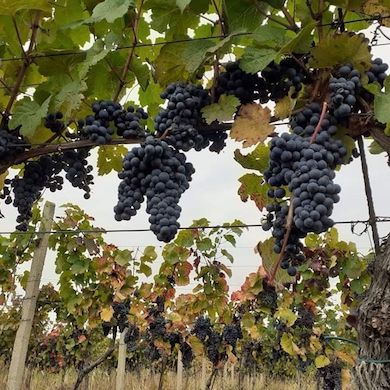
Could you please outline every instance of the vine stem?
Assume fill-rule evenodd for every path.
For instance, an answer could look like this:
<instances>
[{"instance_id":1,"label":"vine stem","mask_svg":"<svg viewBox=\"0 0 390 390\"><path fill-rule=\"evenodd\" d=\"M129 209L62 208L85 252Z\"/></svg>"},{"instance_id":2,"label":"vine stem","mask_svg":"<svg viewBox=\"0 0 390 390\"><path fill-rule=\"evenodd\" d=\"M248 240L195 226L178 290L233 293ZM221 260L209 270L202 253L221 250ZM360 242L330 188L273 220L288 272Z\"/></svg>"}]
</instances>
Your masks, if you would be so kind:
<instances>
[{"instance_id":1,"label":"vine stem","mask_svg":"<svg viewBox=\"0 0 390 390\"><path fill-rule=\"evenodd\" d=\"M290 203L286 223L286 230L283 241L281 251L271 273L271 276L269 280L269 284L272 284L275 279L278 270L284 256L285 252L291 232L293 224L293 214L294 210L293 203L293 196L290 197ZM317 135L321 128L322 122L326 114L328 105L325 100L323 103L319 121L312 136L310 140L310 144L314 143ZM375 213L374 216L375 218ZM376 219L375 222L376 224Z\"/></svg>"},{"instance_id":2,"label":"vine stem","mask_svg":"<svg viewBox=\"0 0 390 390\"><path fill-rule=\"evenodd\" d=\"M297 26L293 17L289 12L287 8L284 5L281 9L282 12L286 18L290 26L293 31L297 32L300 30L298 26Z\"/></svg>"},{"instance_id":3,"label":"vine stem","mask_svg":"<svg viewBox=\"0 0 390 390\"><path fill-rule=\"evenodd\" d=\"M126 77L130 67L135 52L136 46L138 42L137 34L139 21L142 11L144 0L142 0L137 11L136 10L136 15L133 24L132 28L133 32L133 39L132 46L130 50L124 66L122 72L117 88L113 96L112 100L117 101L122 90L126 83Z\"/></svg>"},{"instance_id":4,"label":"vine stem","mask_svg":"<svg viewBox=\"0 0 390 390\"><path fill-rule=\"evenodd\" d=\"M27 51L24 52L24 56L25 58L23 62L19 72L14 86L13 86L11 95L7 105L2 115L2 119L1 126L4 127L8 120L9 115L18 95L20 87L22 83L28 68L31 63L31 59L30 56L35 46L38 29L39 29L40 11L37 11L34 18L33 23L31 27L31 33L30 42Z\"/></svg>"},{"instance_id":5,"label":"vine stem","mask_svg":"<svg viewBox=\"0 0 390 390\"><path fill-rule=\"evenodd\" d=\"M221 28L221 31L223 36L226 36L226 31L222 14L218 8L215 0L212 0L212 2L213 4L219 19L219 23Z\"/></svg>"},{"instance_id":6,"label":"vine stem","mask_svg":"<svg viewBox=\"0 0 390 390\"><path fill-rule=\"evenodd\" d=\"M372 191L369 178L367 161L364 146L364 142L361 134L357 139L358 143L361 162L362 171L364 180L364 184L367 202L369 214L369 223L371 227L372 231L375 250L376 255L378 255L380 250L378 229L377 226L377 221L375 211Z\"/></svg>"}]
</instances>

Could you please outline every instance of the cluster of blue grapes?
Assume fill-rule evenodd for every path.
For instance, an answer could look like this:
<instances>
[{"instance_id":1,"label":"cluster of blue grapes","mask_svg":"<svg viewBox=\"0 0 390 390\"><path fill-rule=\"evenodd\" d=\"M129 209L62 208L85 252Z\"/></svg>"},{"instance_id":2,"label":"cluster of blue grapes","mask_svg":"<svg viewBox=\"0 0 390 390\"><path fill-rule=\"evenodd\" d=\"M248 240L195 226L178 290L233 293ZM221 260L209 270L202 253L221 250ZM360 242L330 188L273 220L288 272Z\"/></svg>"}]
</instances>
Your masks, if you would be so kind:
<instances>
[{"instance_id":1,"label":"cluster of blue grapes","mask_svg":"<svg viewBox=\"0 0 390 390\"><path fill-rule=\"evenodd\" d=\"M128 316L130 308L130 301L124 302L115 302L112 304L113 312L113 319L109 322L103 322L102 327L104 335L107 336L112 328L115 333L118 326L119 331L122 332L129 326L128 320Z\"/></svg>"},{"instance_id":2,"label":"cluster of blue grapes","mask_svg":"<svg viewBox=\"0 0 390 390\"><path fill-rule=\"evenodd\" d=\"M322 382L321 387L324 390L342 390L342 377L341 379L342 371L342 367L340 363L336 362L332 362L331 364L324 367L318 369L318 373L317 374L319 378L320 378Z\"/></svg>"},{"instance_id":3,"label":"cluster of blue grapes","mask_svg":"<svg viewBox=\"0 0 390 390\"><path fill-rule=\"evenodd\" d=\"M191 163L187 163L185 155L169 146L166 142L152 137L147 137L144 143L138 147L134 147L125 157L123 164L123 171L119 173L120 183L118 191L118 202L114 209L116 221L130 220L140 208L146 196L147 202L147 211L150 215L149 220L151 229L160 241L168 242L172 240L176 234L179 227L178 219L182 210L178 204L181 196L185 190L189 188L189 182L195 171Z\"/></svg>"},{"instance_id":4,"label":"cluster of blue grapes","mask_svg":"<svg viewBox=\"0 0 390 390\"><path fill-rule=\"evenodd\" d=\"M341 121L349 117L356 102L356 93L361 86L360 76L360 72L354 69L352 65L346 64L339 68L335 73L335 77L331 78L329 83L330 97L330 104L331 112L338 121Z\"/></svg>"},{"instance_id":5,"label":"cluster of blue grapes","mask_svg":"<svg viewBox=\"0 0 390 390\"><path fill-rule=\"evenodd\" d=\"M332 137L337 131L337 124L342 116L334 114L343 104L356 103L348 100L348 96L353 96L353 89L348 89L349 85L335 89L335 80L331 79L330 89L332 98L336 93L346 97L345 102L337 106L332 101L330 109L319 125L321 107L316 103L311 103L297 114L293 116L290 122L292 133L284 133L279 137L274 137L271 142L270 165L264 176L268 184L272 187L268 192L268 196L275 200L267 206L268 214L263 225L263 230L272 230L272 234L275 239L274 252L281 253L286 230L286 225L289 207L286 197L286 188L290 191L292 196L293 222L281 264L282 269L287 269L288 275L296 276L296 266L300 265L305 260L300 239L310 232L321 233L333 226L333 222L331 218L334 204L339 201L340 186L333 182L335 175L334 171L335 167L343 162L347 152L341 141ZM358 85L356 73L350 67L347 75L345 65L339 74L344 74L354 86Z\"/></svg>"},{"instance_id":6,"label":"cluster of blue grapes","mask_svg":"<svg viewBox=\"0 0 390 390\"><path fill-rule=\"evenodd\" d=\"M243 336L240 322L236 321L231 324L226 324L222 332L222 340L232 347L234 352L236 348L237 341L243 338Z\"/></svg>"},{"instance_id":7,"label":"cluster of blue grapes","mask_svg":"<svg viewBox=\"0 0 390 390\"><path fill-rule=\"evenodd\" d=\"M29 161L25 164L22 176L16 176L12 179L6 179L4 188L1 197L5 199L6 204L13 203L13 206L17 208L18 212L16 229L22 231L27 231L28 223L32 216L32 209L33 205L40 197L44 189L47 188L53 192L62 189L63 185L63 178L59 175L63 167L61 159L59 155L48 156L41 156L37 161ZM12 188L14 195L13 201L11 195L10 187Z\"/></svg>"},{"instance_id":8,"label":"cluster of blue grapes","mask_svg":"<svg viewBox=\"0 0 390 390\"><path fill-rule=\"evenodd\" d=\"M127 139L131 138L144 137L145 135L145 131L141 121L147 119L148 115L142 108L134 109L134 107L130 106L126 109L123 108L121 104L111 101L98 101L93 104L92 109L94 115L87 116L85 119L78 122L80 136L83 138L89 139L99 145L103 145L108 143L111 141L115 131L111 125L113 124L116 129L117 135Z\"/></svg>"},{"instance_id":9,"label":"cluster of blue grapes","mask_svg":"<svg viewBox=\"0 0 390 390\"><path fill-rule=\"evenodd\" d=\"M17 134L17 131L11 132L5 129L0 129L0 161L6 161L10 157L23 152L29 148L25 140L21 136Z\"/></svg>"},{"instance_id":10,"label":"cluster of blue grapes","mask_svg":"<svg viewBox=\"0 0 390 390\"><path fill-rule=\"evenodd\" d=\"M242 70L239 65L239 61L234 62L229 62L224 66L225 71L220 73L216 82L216 93L217 97L223 94L232 95L236 96L243 105L259 99L261 103L268 103L268 94L266 81L257 74L251 74Z\"/></svg>"},{"instance_id":11,"label":"cluster of blue grapes","mask_svg":"<svg viewBox=\"0 0 390 390\"><path fill-rule=\"evenodd\" d=\"M62 120L63 118L63 113L61 112L57 112L55 113L51 113L46 116L44 120L44 126L48 129L49 129L54 133L61 133L65 128L66 127L64 121Z\"/></svg>"},{"instance_id":12,"label":"cluster of blue grapes","mask_svg":"<svg viewBox=\"0 0 390 390\"><path fill-rule=\"evenodd\" d=\"M370 83L377 82L378 82L382 87L387 76L386 72L389 68L388 64L384 63L382 59L381 58L377 58L372 61L372 66L370 70L366 73L368 77Z\"/></svg>"},{"instance_id":13,"label":"cluster of blue grapes","mask_svg":"<svg viewBox=\"0 0 390 390\"><path fill-rule=\"evenodd\" d=\"M93 183L93 176L91 173L93 170L93 166L88 163L87 158L89 157L90 153L89 149L76 149L72 150L67 150L62 153L62 158L63 168L66 173L65 176L67 180L71 183L73 187L81 189L84 191L84 199L90 199L91 186Z\"/></svg>"},{"instance_id":14,"label":"cluster of blue grapes","mask_svg":"<svg viewBox=\"0 0 390 390\"><path fill-rule=\"evenodd\" d=\"M307 76L304 72L300 64L293 58L287 57L278 64L274 62L270 63L261 73L261 74L265 81L265 84L269 93L269 100L277 101L288 95L291 88L292 90L292 97L295 98L302 89L304 83L307 82Z\"/></svg>"},{"instance_id":15,"label":"cluster of blue grapes","mask_svg":"<svg viewBox=\"0 0 390 390\"><path fill-rule=\"evenodd\" d=\"M170 145L180 150L187 151L193 148L199 151L207 146L207 142L202 135L198 132L197 127L201 122L202 118L201 113L201 109L210 103L209 93L200 86L182 83L170 83L160 97L167 100L167 108L160 110L154 120L155 124L156 136L160 137L164 136L164 140Z\"/></svg>"}]
</instances>

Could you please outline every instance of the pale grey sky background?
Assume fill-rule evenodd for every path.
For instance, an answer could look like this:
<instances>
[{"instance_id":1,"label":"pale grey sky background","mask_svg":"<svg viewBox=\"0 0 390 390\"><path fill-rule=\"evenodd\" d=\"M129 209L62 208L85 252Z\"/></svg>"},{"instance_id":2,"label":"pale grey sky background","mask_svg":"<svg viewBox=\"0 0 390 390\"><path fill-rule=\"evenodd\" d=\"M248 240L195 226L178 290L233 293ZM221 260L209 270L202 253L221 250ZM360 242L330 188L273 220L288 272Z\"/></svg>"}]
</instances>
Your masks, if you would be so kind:
<instances>
[{"instance_id":1,"label":"pale grey sky background","mask_svg":"<svg viewBox=\"0 0 390 390\"><path fill-rule=\"evenodd\" d=\"M195 218L207 217L212 224L220 224L238 219L249 224L259 224L262 216L252 201L242 202L237 193L239 185L238 178L249 171L243 169L233 158L233 152L240 145L228 139L228 146L219 155L207 151L187 153L187 160L192 162L196 170L190 188L183 196L180 204L183 210L180 220L181 226L189 226ZM85 200L81 191L73 189L67 182L63 190L55 193L45 192L43 199L53 201L56 205L56 215L62 215L61 205L68 202L77 204L94 217L96 226L108 229L126 229L149 228L148 216L144 210L146 204L131 221L118 222L114 220L113 208L117 200L117 188L119 181L115 172L110 175L101 177L96 176L90 200ZM360 160L356 159L350 165L342 167L341 171L337 173L336 180L342 187L341 200L335 207L333 217L334 221L368 219L368 214L360 164ZM230 250L236 260L232 266L233 275L230 281L230 292L238 289L244 281L247 274L256 270L260 263L260 259L253 249L257 242L270 237L270 232L264 232L259 228L250 228L237 241L237 248ZM385 153L375 156L367 153L369 169L377 216L390 216L389 196L390 190L389 169ZM150 231L146 233L106 233L106 240L122 248L134 249L148 245L163 246ZM338 225L340 239L355 242L362 253L367 253L372 245L368 234L364 233L361 237L352 234L350 225ZM16 212L13 207L2 204L1 211L6 217L0 220L0 231L14 230L15 224ZM47 258L41 283L56 283L58 278L55 272L54 253L50 253ZM372 49L373 56L382 58L386 63L390 63L390 50L385 46ZM379 224L380 237L386 235L390 230L390 223ZM194 284L179 290L182 292L189 292ZM373 34L367 33L367 37L371 38ZM157 262L155 269L159 267Z\"/></svg>"}]
</instances>

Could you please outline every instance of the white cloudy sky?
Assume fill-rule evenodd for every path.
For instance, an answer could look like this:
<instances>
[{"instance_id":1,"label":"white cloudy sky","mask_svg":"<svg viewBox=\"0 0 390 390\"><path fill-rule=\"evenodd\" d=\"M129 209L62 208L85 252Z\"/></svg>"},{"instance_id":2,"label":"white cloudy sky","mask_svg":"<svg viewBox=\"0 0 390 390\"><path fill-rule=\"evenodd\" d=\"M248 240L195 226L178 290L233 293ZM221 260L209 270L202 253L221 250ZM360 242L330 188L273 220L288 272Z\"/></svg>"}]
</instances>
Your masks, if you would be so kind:
<instances>
[{"instance_id":1,"label":"white cloudy sky","mask_svg":"<svg viewBox=\"0 0 390 390\"><path fill-rule=\"evenodd\" d=\"M183 210L180 222L182 226L190 225L192 220L207 217L212 224L219 224L239 219L248 224L260 223L261 215L252 202L243 203L237 194L239 185L238 179L245 171L233 160L233 152L239 145L229 140L228 147L219 155L206 151L188 153L188 161L192 162L196 170L190 189L182 196L181 205ZM135 229L148 227L148 217L143 209L132 221L118 222L114 220L112 208L116 203L119 180L115 173L108 176L96 177L91 199L87 201L83 197L81 191L74 190L70 185L66 185L63 191L55 193L45 192L44 199L56 202L56 216L61 214L60 205L69 202L77 203L89 214L95 217L97 226L109 229ZM336 205L333 217L335 221L364 219L368 219L368 214L359 159L351 164L343 167L335 179L342 186L341 201ZM256 270L261 260L253 249L257 242L270 236L259 228L251 228L237 242L237 246L232 252L236 260L232 266L233 274L230 282L231 290L239 288L248 273ZM368 154L368 161L377 216L390 216L389 198L390 182L387 178L389 171L385 154L374 156ZM146 233L111 233L106 235L107 240L123 248L131 249L148 245L161 245L150 231ZM352 235L349 225L338 225L341 239L356 242L360 251L365 254L371 249L371 243L368 233L361 236ZM14 229L16 213L12 206L3 205L1 209L6 218L0 220L0 230L5 231ZM55 273L54 254L49 254L45 265L42 282L56 282L57 277ZM372 49L373 55L381 57L385 62L390 63L390 50L385 46ZM379 226L381 237L390 231L390 223L384 223ZM189 291L188 287L181 291ZM371 39L371 33L366 35Z\"/></svg>"}]
</instances>

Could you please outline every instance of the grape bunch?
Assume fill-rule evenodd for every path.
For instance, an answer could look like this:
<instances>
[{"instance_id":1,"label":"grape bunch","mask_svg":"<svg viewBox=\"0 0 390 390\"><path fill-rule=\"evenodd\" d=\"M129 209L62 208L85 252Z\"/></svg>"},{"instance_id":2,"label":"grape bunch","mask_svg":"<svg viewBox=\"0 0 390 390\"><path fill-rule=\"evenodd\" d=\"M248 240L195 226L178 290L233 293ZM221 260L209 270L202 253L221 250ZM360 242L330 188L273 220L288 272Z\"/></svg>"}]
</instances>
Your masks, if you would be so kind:
<instances>
[{"instance_id":1,"label":"grape bunch","mask_svg":"<svg viewBox=\"0 0 390 390\"><path fill-rule=\"evenodd\" d=\"M0 129L0 161L4 161L8 158L23 152L29 148L26 143L22 136L18 135L16 131L11 132L5 129Z\"/></svg>"},{"instance_id":2,"label":"grape bunch","mask_svg":"<svg viewBox=\"0 0 390 390\"><path fill-rule=\"evenodd\" d=\"M271 309L274 310L277 308L277 299L278 297L276 292L274 288L270 287L265 284L262 291L257 295L257 299L258 299L261 305Z\"/></svg>"},{"instance_id":3,"label":"grape bunch","mask_svg":"<svg viewBox=\"0 0 390 390\"><path fill-rule=\"evenodd\" d=\"M210 98L208 92L201 87L192 84L178 83L171 83L161 95L161 98L167 99L167 108L160 111L154 119L155 123L156 137L162 137L170 145L179 150L188 151L193 148L199 151L208 146L208 141L198 132L197 127L202 121L201 109L210 103Z\"/></svg>"},{"instance_id":4,"label":"grape bunch","mask_svg":"<svg viewBox=\"0 0 390 390\"><path fill-rule=\"evenodd\" d=\"M131 306L127 303L121 303L113 302L112 307L114 312L113 317L116 321L116 323L121 333L122 332L128 327L128 315L130 307Z\"/></svg>"},{"instance_id":5,"label":"grape bunch","mask_svg":"<svg viewBox=\"0 0 390 390\"><path fill-rule=\"evenodd\" d=\"M222 338L228 345L232 346L234 352L238 340L243 338L242 330L240 324L241 323L237 321L236 323L229 324L224 327L222 334Z\"/></svg>"},{"instance_id":6,"label":"grape bunch","mask_svg":"<svg viewBox=\"0 0 390 390\"><path fill-rule=\"evenodd\" d=\"M84 198L89 200L91 189L90 187L93 182L93 176L91 173L93 169L92 165L88 164L87 158L90 154L89 149L76 149L72 150L68 150L64 151L62 155L63 163L63 168L66 173L65 177L72 185L74 187L84 190Z\"/></svg>"},{"instance_id":7,"label":"grape bunch","mask_svg":"<svg viewBox=\"0 0 390 390\"><path fill-rule=\"evenodd\" d=\"M187 369L191 367L192 360L193 362L194 356L193 351L191 347L186 341L182 342L180 346L180 350L182 354L182 360L183 366L186 370Z\"/></svg>"},{"instance_id":8,"label":"grape bunch","mask_svg":"<svg viewBox=\"0 0 390 390\"><path fill-rule=\"evenodd\" d=\"M127 346L127 350L130 352L134 352L137 348L137 343L139 340L140 336L140 332L139 328L135 325L133 324L129 324L125 335L124 341Z\"/></svg>"},{"instance_id":9,"label":"grape bunch","mask_svg":"<svg viewBox=\"0 0 390 390\"><path fill-rule=\"evenodd\" d=\"M196 320L195 324L192 330L192 332L197 338L203 342L205 341L207 337L211 334L212 330L212 326L209 318L207 317L201 316L196 319Z\"/></svg>"},{"instance_id":10,"label":"grape bunch","mask_svg":"<svg viewBox=\"0 0 390 390\"><path fill-rule=\"evenodd\" d=\"M206 353L208 358L213 364L215 367L220 361L224 360L225 356L225 351L224 353L221 347L222 347L222 336L217 333L213 330L209 335L205 342L204 341L204 345L206 349Z\"/></svg>"},{"instance_id":11,"label":"grape bunch","mask_svg":"<svg viewBox=\"0 0 390 390\"><path fill-rule=\"evenodd\" d=\"M296 273L296 266L301 264L305 259L300 241L308 232L321 233L334 225L330 217L333 210L333 205L339 201L340 186L332 181L335 177L334 168L342 163L347 153L346 149L340 140L334 139L333 135L337 132L337 120L331 113L327 113L319 126L320 116L320 106L316 103L311 103L293 117L290 122L292 133L284 133L279 137L274 137L271 142L270 165L264 176L271 188L267 194L274 202L266 206L268 213L263 225L263 230L273 230L272 234L275 239L274 251L280 254L286 231L286 223L289 210L289 206L286 197L286 188L292 193L293 224L281 265L293 277ZM312 138L318 126L317 134Z\"/></svg>"},{"instance_id":12,"label":"grape bunch","mask_svg":"<svg viewBox=\"0 0 390 390\"><path fill-rule=\"evenodd\" d=\"M318 373L317 374L322 381L322 390L342 390L342 385L341 372L342 368L340 364L334 362L329 365L318 369Z\"/></svg>"},{"instance_id":13,"label":"grape bunch","mask_svg":"<svg viewBox=\"0 0 390 390\"><path fill-rule=\"evenodd\" d=\"M117 130L117 134L122 137L126 139L141 137L145 137L146 133L144 128L139 121L148 119L148 114L141 108L134 109L134 107L130 106L126 109L124 109L115 117L114 122Z\"/></svg>"},{"instance_id":14,"label":"grape bunch","mask_svg":"<svg viewBox=\"0 0 390 390\"><path fill-rule=\"evenodd\" d=\"M329 83L330 97L330 104L331 112L338 121L342 120L350 115L357 100L356 95L357 90L361 87L360 76L359 71L355 70L352 65L346 64L337 69L335 76L331 78Z\"/></svg>"},{"instance_id":15,"label":"grape bunch","mask_svg":"<svg viewBox=\"0 0 390 390\"><path fill-rule=\"evenodd\" d=\"M79 126L82 126L80 131L82 138L88 139L94 142L98 145L103 145L108 143L112 140L112 136L114 132L109 126L108 123L103 120L96 119L92 116L88 116L83 122L79 121Z\"/></svg>"},{"instance_id":16,"label":"grape bunch","mask_svg":"<svg viewBox=\"0 0 390 390\"><path fill-rule=\"evenodd\" d=\"M298 314L298 317L293 326L306 328L310 329L313 327L315 319L314 316L313 312L302 305L300 305L297 310Z\"/></svg>"},{"instance_id":17,"label":"grape bunch","mask_svg":"<svg viewBox=\"0 0 390 390\"><path fill-rule=\"evenodd\" d=\"M368 77L369 81L369 83L378 82L382 87L387 76L386 72L389 68L388 64L384 63L382 59L381 58L377 58L372 61L372 66L368 72L366 73Z\"/></svg>"},{"instance_id":18,"label":"grape bunch","mask_svg":"<svg viewBox=\"0 0 390 390\"><path fill-rule=\"evenodd\" d=\"M63 116L62 112L57 112L55 113L51 113L46 116L44 120L44 126L48 129L52 131L54 133L61 133L65 128L66 127L63 121Z\"/></svg>"},{"instance_id":19,"label":"grape bunch","mask_svg":"<svg viewBox=\"0 0 390 390\"><path fill-rule=\"evenodd\" d=\"M167 323L165 319L162 315L158 315L152 318L152 320L149 324L148 330L153 340L161 338L161 339L165 339L167 335L166 325Z\"/></svg>"},{"instance_id":20,"label":"grape bunch","mask_svg":"<svg viewBox=\"0 0 390 390\"><path fill-rule=\"evenodd\" d=\"M304 83L307 82L307 75L303 73L300 64L293 58L287 57L278 64L271 62L261 73L269 93L268 99L273 101L277 101L288 95L292 88L292 97L295 98L302 89Z\"/></svg>"},{"instance_id":21,"label":"grape bunch","mask_svg":"<svg viewBox=\"0 0 390 390\"><path fill-rule=\"evenodd\" d=\"M165 142L149 136L141 146L133 148L126 156L123 163L123 171L118 175L121 180L118 191L118 202L114 209L116 220L128 220L137 213L146 195L147 201L146 211L150 214L149 220L151 229L160 241L169 242L176 234L179 227L178 219L182 210L178 204L181 196L185 190L189 188L189 182L194 171L192 164L186 162L185 155L172 148Z\"/></svg>"},{"instance_id":22,"label":"grape bunch","mask_svg":"<svg viewBox=\"0 0 390 390\"><path fill-rule=\"evenodd\" d=\"M28 227L28 222L32 216L32 209L33 205L40 197L44 188L48 188L53 192L62 189L63 183L63 179L59 174L62 169L62 163L60 157L57 155L40 157L37 161L28 161L24 166L23 176L16 176L12 179L8 179L4 182L6 186L3 191L3 196L7 205L12 202L9 186L12 188L14 196L13 204L18 210L17 225L16 229L22 231L26 231Z\"/></svg>"},{"instance_id":23,"label":"grape bunch","mask_svg":"<svg viewBox=\"0 0 390 390\"><path fill-rule=\"evenodd\" d=\"M259 99L261 103L268 103L268 98L267 85L264 79L257 74L251 74L244 71L239 67L239 61L234 62L230 62L225 65L225 72L220 73L216 81L216 96L218 99L220 95L224 94L236 96L243 105Z\"/></svg>"}]
</instances>

